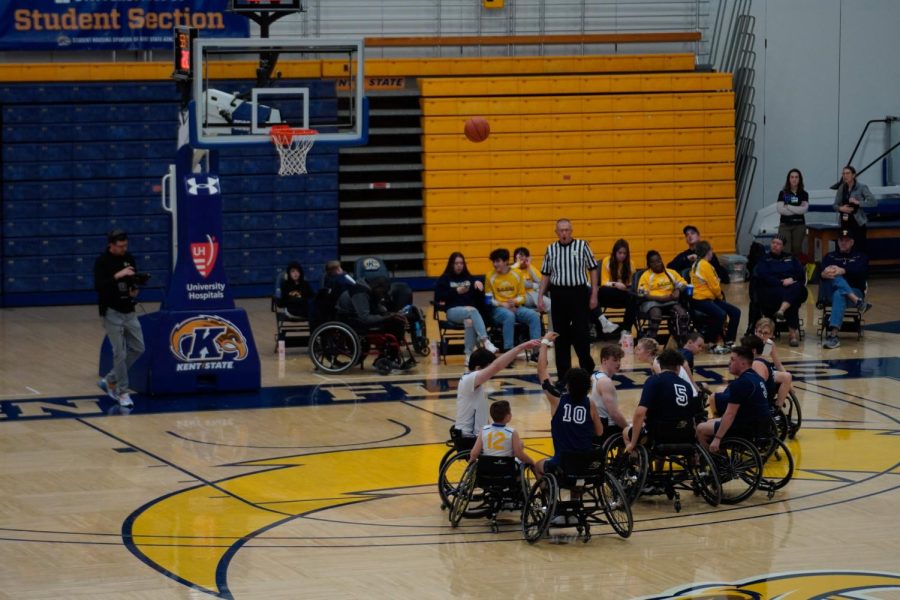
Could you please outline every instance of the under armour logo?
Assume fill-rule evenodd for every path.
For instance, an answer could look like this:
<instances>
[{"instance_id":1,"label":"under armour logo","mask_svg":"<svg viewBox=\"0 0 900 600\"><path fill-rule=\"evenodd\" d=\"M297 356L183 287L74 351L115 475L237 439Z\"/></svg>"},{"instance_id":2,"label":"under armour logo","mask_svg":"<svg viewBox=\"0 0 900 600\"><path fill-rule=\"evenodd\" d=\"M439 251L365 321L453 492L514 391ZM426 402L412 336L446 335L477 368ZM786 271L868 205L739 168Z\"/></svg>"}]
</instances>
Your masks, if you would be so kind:
<instances>
[{"instance_id":1,"label":"under armour logo","mask_svg":"<svg viewBox=\"0 0 900 600\"><path fill-rule=\"evenodd\" d=\"M188 187L188 193L195 196L200 195L213 195L219 193L219 182L218 177L209 177L201 178L199 182L197 177L192 177L186 180L186 183ZM205 190L202 192L199 190Z\"/></svg>"}]
</instances>

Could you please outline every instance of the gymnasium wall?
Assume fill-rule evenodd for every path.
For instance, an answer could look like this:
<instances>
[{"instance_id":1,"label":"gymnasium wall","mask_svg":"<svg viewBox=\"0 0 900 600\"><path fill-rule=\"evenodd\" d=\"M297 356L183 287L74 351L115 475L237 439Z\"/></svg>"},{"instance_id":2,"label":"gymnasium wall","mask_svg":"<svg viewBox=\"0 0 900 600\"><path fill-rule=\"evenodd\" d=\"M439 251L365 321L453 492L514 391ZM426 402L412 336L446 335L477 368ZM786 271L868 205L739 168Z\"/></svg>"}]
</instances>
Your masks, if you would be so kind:
<instances>
[{"instance_id":1,"label":"gymnasium wall","mask_svg":"<svg viewBox=\"0 0 900 600\"><path fill-rule=\"evenodd\" d=\"M734 251L734 113L730 74L694 73L692 55L662 55L622 70L639 72L599 74L440 78L420 78L423 118L425 250L427 275L440 275L451 252L461 250L475 273L490 269L488 256L493 248L527 246L539 265L547 243L554 240L553 223L562 216L572 220L576 236L588 240L598 258L608 255L616 238L627 238L636 264L643 265L646 251L655 248L667 261L684 248L682 226L695 224L720 254ZM469 142L461 133L466 118L481 114L490 122L491 136L482 143Z\"/></svg>"}]
</instances>

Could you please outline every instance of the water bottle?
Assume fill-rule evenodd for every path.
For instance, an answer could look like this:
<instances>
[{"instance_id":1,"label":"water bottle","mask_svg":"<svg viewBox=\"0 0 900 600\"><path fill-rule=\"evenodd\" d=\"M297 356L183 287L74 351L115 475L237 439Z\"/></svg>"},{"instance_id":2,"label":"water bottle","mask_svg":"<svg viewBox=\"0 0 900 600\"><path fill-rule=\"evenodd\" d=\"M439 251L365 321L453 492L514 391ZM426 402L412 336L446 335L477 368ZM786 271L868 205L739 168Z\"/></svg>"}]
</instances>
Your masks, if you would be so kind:
<instances>
[{"instance_id":1,"label":"water bottle","mask_svg":"<svg viewBox=\"0 0 900 600\"><path fill-rule=\"evenodd\" d=\"M485 296L485 304L488 306L493 306L493 294L491 293L486 293Z\"/></svg>"},{"instance_id":2,"label":"water bottle","mask_svg":"<svg viewBox=\"0 0 900 600\"><path fill-rule=\"evenodd\" d=\"M623 331L620 337L620 346L624 353L630 353L633 351L634 341L631 332Z\"/></svg>"},{"instance_id":3,"label":"water bottle","mask_svg":"<svg viewBox=\"0 0 900 600\"><path fill-rule=\"evenodd\" d=\"M439 364L440 359L438 351L438 345L437 340L431 340L430 347L431 364L435 365Z\"/></svg>"},{"instance_id":4,"label":"water bottle","mask_svg":"<svg viewBox=\"0 0 900 600\"><path fill-rule=\"evenodd\" d=\"M285 358L285 340L283 335L278 337L277 345L277 349L278 359L282 362Z\"/></svg>"},{"instance_id":5,"label":"water bottle","mask_svg":"<svg viewBox=\"0 0 900 600\"><path fill-rule=\"evenodd\" d=\"M688 298L692 298L694 290L694 288L693 284L688 284L685 288L685 293Z\"/></svg>"}]
</instances>

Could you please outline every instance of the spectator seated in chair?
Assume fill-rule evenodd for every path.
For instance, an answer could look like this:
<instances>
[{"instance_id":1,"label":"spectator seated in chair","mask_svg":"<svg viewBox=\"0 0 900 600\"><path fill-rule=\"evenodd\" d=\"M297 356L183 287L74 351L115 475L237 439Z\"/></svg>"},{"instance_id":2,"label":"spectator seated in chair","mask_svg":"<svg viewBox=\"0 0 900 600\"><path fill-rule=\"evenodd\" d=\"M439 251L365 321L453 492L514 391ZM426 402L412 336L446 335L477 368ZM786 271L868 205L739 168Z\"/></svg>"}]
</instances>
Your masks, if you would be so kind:
<instances>
[{"instance_id":1,"label":"spectator seated in chair","mask_svg":"<svg viewBox=\"0 0 900 600\"><path fill-rule=\"evenodd\" d=\"M534 310L525 307L525 289L523 279L510 268L509 261L510 257L508 249L500 248L493 251L489 256L495 271L487 277L485 293L492 295L491 304L493 308L491 315L494 324L502 328L503 342L503 351L513 348L514 342L514 331L515 323L524 323L529 327L529 339L539 339L541 335L541 324L539 314Z\"/></svg>"},{"instance_id":2,"label":"spectator seated in chair","mask_svg":"<svg viewBox=\"0 0 900 600\"><path fill-rule=\"evenodd\" d=\"M371 283L371 287L363 283L357 283L342 292L337 301L336 313L339 320L346 322L359 333L381 332L389 334L395 337L398 344L403 342L407 325L407 320L401 313L388 311L383 303L389 291L390 283L386 278L376 278ZM400 357L398 352L397 356L387 356L400 367Z\"/></svg>"},{"instance_id":3,"label":"spectator seated in chair","mask_svg":"<svg viewBox=\"0 0 900 600\"><path fill-rule=\"evenodd\" d=\"M780 233L772 240L770 250L756 265L754 275L757 280L756 294L760 304L760 309L763 314L778 320L785 319L789 329L789 344L794 347L799 346L799 308L809 295L805 286L805 270L796 257L783 251L785 240Z\"/></svg>"},{"instance_id":4,"label":"spectator seated in chair","mask_svg":"<svg viewBox=\"0 0 900 600\"><path fill-rule=\"evenodd\" d=\"M614 244L610 255L603 259L600 270L600 285L598 293L598 309L613 308L624 308L625 312L621 330L630 333L635 323L637 305L631 289L633 275L635 269L630 256L630 247L627 241L619 238ZM603 334L612 335L619 333L618 329L601 315L596 313L592 315L599 320L599 327Z\"/></svg>"},{"instance_id":5,"label":"spectator seated in chair","mask_svg":"<svg viewBox=\"0 0 900 600\"><path fill-rule=\"evenodd\" d=\"M679 303L679 297L682 291L689 284L676 272L665 268L664 264L660 255L656 250L650 250L647 254L647 269L641 275L637 285L637 290L640 297L639 313L648 314L649 320L646 336L652 338L656 338L660 324L664 316L668 317L670 321L670 331L674 333L677 342L681 345L685 341L688 331L690 319L689 312Z\"/></svg>"},{"instance_id":6,"label":"spectator seated in chair","mask_svg":"<svg viewBox=\"0 0 900 600\"><path fill-rule=\"evenodd\" d=\"M739 308L726 302L721 286L721 281L711 261L714 255L710 245L704 241L699 241L695 247L697 254L696 260L690 272L691 279L694 289L691 305L693 309L702 313L709 319L703 338L711 345L723 337L723 329L727 316L728 324L724 334L724 343L713 348L711 352L721 354L729 352L729 347L734 344L738 329L741 313Z\"/></svg>"},{"instance_id":7,"label":"spectator seated in chair","mask_svg":"<svg viewBox=\"0 0 900 600\"><path fill-rule=\"evenodd\" d=\"M480 345L492 353L499 351L490 341L483 318L478 307L484 306L484 285L480 279L473 276L469 273L464 255L459 252L453 252L448 259L447 265L443 273L437 281L435 289L435 310L445 310L447 322L457 326L464 326L465 355L469 356Z\"/></svg>"},{"instance_id":8,"label":"spectator seated in chair","mask_svg":"<svg viewBox=\"0 0 900 600\"><path fill-rule=\"evenodd\" d=\"M693 267L698 258L704 258L697 252L696 245L702 241L699 230L694 225L687 225L683 228L683 232L688 248L677 256L667 264L668 268L680 273ZM714 253L708 260L711 265L714 269L720 281L726 284L730 283L728 272L719 262L717 257Z\"/></svg>"},{"instance_id":9,"label":"spectator seated in chair","mask_svg":"<svg viewBox=\"0 0 900 600\"><path fill-rule=\"evenodd\" d=\"M530 252L527 247L519 247L514 250L513 255L514 263L510 268L520 275L524 283L526 292L525 307L533 309L537 309L538 304L537 299L539 289L542 277L538 271L532 266ZM548 295L544 295L543 300L543 310L539 311L550 315L551 309L551 300ZM552 331L552 319L549 324Z\"/></svg>"},{"instance_id":10,"label":"spectator seated in chair","mask_svg":"<svg viewBox=\"0 0 900 600\"><path fill-rule=\"evenodd\" d=\"M872 305L864 301L864 293L868 271L868 259L864 253L854 249L854 239L849 230L842 230L837 241L838 249L823 257L818 304L825 306L831 304L831 312L828 324L828 330L823 344L823 348L832 349L841 346L838 337L848 303L853 306L863 315Z\"/></svg>"},{"instance_id":11,"label":"spectator seated in chair","mask_svg":"<svg viewBox=\"0 0 900 600\"><path fill-rule=\"evenodd\" d=\"M293 261L287 265L285 274L280 283L280 296L278 300L278 307L282 309L287 317L297 319L309 319L309 305L314 296L312 288L305 279L302 267L299 262Z\"/></svg>"}]
</instances>

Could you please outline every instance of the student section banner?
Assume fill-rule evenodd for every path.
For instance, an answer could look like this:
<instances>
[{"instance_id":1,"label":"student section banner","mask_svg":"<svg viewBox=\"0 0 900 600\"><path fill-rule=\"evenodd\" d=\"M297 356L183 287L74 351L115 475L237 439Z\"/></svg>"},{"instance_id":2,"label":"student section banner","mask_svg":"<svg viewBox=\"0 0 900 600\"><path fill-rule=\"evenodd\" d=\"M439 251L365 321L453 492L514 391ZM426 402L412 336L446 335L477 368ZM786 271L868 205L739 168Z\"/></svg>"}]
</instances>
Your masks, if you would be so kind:
<instances>
[{"instance_id":1,"label":"student section banner","mask_svg":"<svg viewBox=\"0 0 900 600\"><path fill-rule=\"evenodd\" d=\"M0 0L0 50L15 50L30 51L71 49L76 50L136 50L172 47L172 29L176 26L198 27L201 37L247 37L249 33L249 19L227 11L229 0Z\"/></svg>"}]
</instances>

